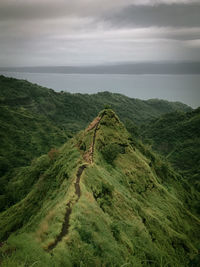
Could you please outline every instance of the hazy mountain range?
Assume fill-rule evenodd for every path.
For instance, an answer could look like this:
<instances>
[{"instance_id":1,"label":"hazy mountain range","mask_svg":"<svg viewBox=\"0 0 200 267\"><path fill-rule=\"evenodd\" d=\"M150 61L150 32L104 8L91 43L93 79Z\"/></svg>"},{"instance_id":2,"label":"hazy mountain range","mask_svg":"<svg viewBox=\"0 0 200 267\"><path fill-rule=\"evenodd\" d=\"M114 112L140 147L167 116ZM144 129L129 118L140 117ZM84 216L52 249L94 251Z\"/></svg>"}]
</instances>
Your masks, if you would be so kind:
<instances>
[{"instance_id":1,"label":"hazy mountain range","mask_svg":"<svg viewBox=\"0 0 200 267\"><path fill-rule=\"evenodd\" d=\"M15 72L43 73L66 73L73 74L71 73L88 74L200 74L200 62L168 62L170 63L164 62L144 62L142 63L125 63L104 65L78 66L55 66L21 67L4 67L6 68L0 67L0 71Z\"/></svg>"}]
</instances>

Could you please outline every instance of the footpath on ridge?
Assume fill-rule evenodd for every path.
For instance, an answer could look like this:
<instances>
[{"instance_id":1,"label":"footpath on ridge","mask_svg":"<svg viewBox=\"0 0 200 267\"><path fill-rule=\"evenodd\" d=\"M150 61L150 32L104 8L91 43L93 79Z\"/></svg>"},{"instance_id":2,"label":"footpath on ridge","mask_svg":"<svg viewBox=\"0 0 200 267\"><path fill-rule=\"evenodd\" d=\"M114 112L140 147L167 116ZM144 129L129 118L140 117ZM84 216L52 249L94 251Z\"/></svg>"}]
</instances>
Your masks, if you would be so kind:
<instances>
[{"instance_id":1,"label":"footpath on ridge","mask_svg":"<svg viewBox=\"0 0 200 267\"><path fill-rule=\"evenodd\" d=\"M87 166L88 163L91 164L93 163L94 159L94 149L95 145L96 135L98 128L100 122L104 115L103 113L101 117L97 117L89 126L87 129L87 131L94 129L94 135L93 133L92 143L90 147L88 152L83 156L84 159L87 163L80 166L79 167L76 176L76 181L74 185L75 187L75 195L77 196L77 200L73 204L71 199L66 206L66 211L63 224L62 223L62 228L60 233L56 238L53 243L52 243L48 246L47 251L50 251L56 247L57 245L63 238L65 236L68 234L70 223L69 225L70 215L71 215L73 206L79 201L81 194L80 184L80 180L84 170Z\"/></svg>"}]
</instances>

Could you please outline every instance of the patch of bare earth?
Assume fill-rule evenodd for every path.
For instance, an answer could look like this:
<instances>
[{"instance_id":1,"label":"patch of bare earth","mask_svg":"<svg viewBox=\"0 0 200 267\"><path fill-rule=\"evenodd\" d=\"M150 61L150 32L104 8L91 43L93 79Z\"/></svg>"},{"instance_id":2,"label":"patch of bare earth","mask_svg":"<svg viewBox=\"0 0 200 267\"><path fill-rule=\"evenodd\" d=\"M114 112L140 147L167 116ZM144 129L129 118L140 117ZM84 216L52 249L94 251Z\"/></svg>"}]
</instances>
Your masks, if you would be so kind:
<instances>
[{"instance_id":1,"label":"patch of bare earth","mask_svg":"<svg viewBox=\"0 0 200 267\"><path fill-rule=\"evenodd\" d=\"M98 124L101 119L101 117L98 117L92 121L86 130L86 131L90 131L91 130Z\"/></svg>"}]
</instances>

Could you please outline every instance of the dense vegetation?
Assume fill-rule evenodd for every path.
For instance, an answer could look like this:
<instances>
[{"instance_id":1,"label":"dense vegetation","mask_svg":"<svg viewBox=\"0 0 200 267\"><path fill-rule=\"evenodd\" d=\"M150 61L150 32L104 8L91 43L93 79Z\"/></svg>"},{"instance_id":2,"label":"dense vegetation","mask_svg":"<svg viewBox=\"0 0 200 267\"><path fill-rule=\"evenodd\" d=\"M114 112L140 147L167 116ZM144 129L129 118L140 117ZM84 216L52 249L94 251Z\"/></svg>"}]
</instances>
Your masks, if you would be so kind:
<instances>
[{"instance_id":1,"label":"dense vegetation","mask_svg":"<svg viewBox=\"0 0 200 267\"><path fill-rule=\"evenodd\" d=\"M177 109L184 110L190 110L190 108L180 103L175 103L159 100L154 100L144 101L136 99L131 99L122 95L105 92L94 95L87 95L64 93L65 92L57 93L52 90L21 80L0 76L0 137L1 141L0 152L0 210L5 209L19 200L13 193L13 189L9 181L17 175L13 168L25 166L31 163L32 160L46 153L52 148L57 148L63 144L77 131L85 127L105 104L112 105L113 109L117 111L121 119L125 122L128 127L138 124L160 115ZM106 154L113 157L115 153L109 153L109 146ZM31 177L29 183L31 185L34 177ZM23 192L20 197L24 197Z\"/></svg>"},{"instance_id":2,"label":"dense vegetation","mask_svg":"<svg viewBox=\"0 0 200 267\"><path fill-rule=\"evenodd\" d=\"M161 100L152 100L144 101L106 92L93 95L72 94L64 92L57 93L52 90L24 81L0 76L0 136L1 140L0 159L0 266L7 266L116 266L149 266L160 267L198 266L199 232L200 221L196 216L199 212L198 204L199 198L199 167L200 162L199 155L200 109L194 110L181 103L173 103ZM69 229L50 254L48 250L62 231L63 223L66 219L66 211L70 206ZM96 120L85 130L80 132L98 113L103 107L107 108L99 114L100 122L94 127ZM80 181L80 188L74 186L78 171L83 165L84 169ZM162 154L163 158L152 152L150 148ZM146 146L140 141L140 134L146 142ZM112 111L110 106L116 111L119 117ZM168 161L172 164L176 171L174 171ZM76 194L81 190L79 198ZM121 122L125 123L126 129Z\"/></svg>"},{"instance_id":3,"label":"dense vegetation","mask_svg":"<svg viewBox=\"0 0 200 267\"><path fill-rule=\"evenodd\" d=\"M121 266L152 266L156 267L165 266L178 267L191 265L197 261L200 221L188 209L188 199L192 199L192 192L189 185L174 171L157 156L127 131L113 111L107 109L98 115L102 118L96 128L90 127L76 135L58 150L54 150L32 162L31 166L15 170L17 174L9 181L10 192L15 195L17 203L0 214L0 238L3 242L0 249L0 261L2 266ZM68 234L64 236L50 254L47 249L59 234L65 219L66 205L70 201L72 207ZM81 195L78 201L75 192L74 182L78 168L86 163L86 168L81 177L80 183ZM89 164L84 160L86 155L91 151L91 144L94 144L94 162Z\"/></svg>"},{"instance_id":4,"label":"dense vegetation","mask_svg":"<svg viewBox=\"0 0 200 267\"><path fill-rule=\"evenodd\" d=\"M200 164L200 108L193 111L185 113L181 112L175 112L163 115L158 119L156 119L147 124L142 127L143 131L142 133L143 137L149 140L152 144L152 148L166 157L176 169L184 175L188 179L191 184L192 182L199 191L200 189L200 172L199 168Z\"/></svg>"},{"instance_id":5,"label":"dense vegetation","mask_svg":"<svg viewBox=\"0 0 200 267\"><path fill-rule=\"evenodd\" d=\"M98 114L99 110L103 109L105 104L110 104L124 122L128 119L135 123L142 123L167 112L178 110L190 110L189 106L179 103L175 103L159 100L154 100L144 101L136 99L131 99L122 95L106 92L93 95L72 94L63 92L57 93L50 89L44 88L35 84L22 80L0 76L0 136L1 140L0 155L0 176L5 173L13 167L24 166L30 163L33 158L48 152L53 147L58 147L64 143L72 134L72 133L82 129Z\"/></svg>"}]
</instances>

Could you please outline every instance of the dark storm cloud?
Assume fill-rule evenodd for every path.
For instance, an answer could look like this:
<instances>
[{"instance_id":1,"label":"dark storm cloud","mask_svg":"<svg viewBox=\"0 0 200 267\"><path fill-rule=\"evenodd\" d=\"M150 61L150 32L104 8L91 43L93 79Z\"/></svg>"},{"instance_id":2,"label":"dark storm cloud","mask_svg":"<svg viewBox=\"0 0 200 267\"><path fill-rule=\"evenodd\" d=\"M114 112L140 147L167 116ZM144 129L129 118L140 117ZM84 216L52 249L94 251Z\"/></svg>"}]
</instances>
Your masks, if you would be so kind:
<instances>
[{"instance_id":1,"label":"dark storm cloud","mask_svg":"<svg viewBox=\"0 0 200 267\"><path fill-rule=\"evenodd\" d=\"M147 27L151 26L168 27L200 27L200 4L173 4L169 5L163 4L158 4L151 6L146 6L142 5L140 6L132 5L125 8L117 12L112 14L108 14L101 18L108 22L115 27Z\"/></svg>"}]
</instances>

